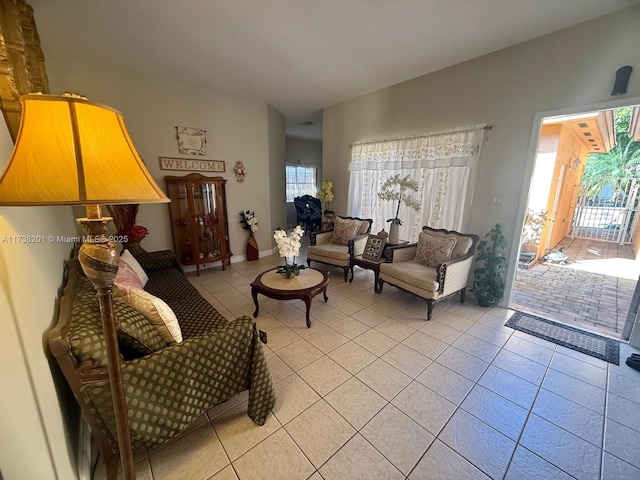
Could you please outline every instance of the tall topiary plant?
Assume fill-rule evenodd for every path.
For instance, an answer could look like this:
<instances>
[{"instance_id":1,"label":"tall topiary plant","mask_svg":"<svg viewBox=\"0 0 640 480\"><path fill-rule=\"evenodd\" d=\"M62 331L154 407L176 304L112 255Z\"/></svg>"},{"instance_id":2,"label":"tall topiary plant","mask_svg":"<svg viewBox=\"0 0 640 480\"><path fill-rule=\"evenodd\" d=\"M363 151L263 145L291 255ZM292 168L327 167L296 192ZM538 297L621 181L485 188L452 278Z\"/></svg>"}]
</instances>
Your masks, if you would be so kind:
<instances>
[{"instance_id":1,"label":"tall topiary plant","mask_svg":"<svg viewBox=\"0 0 640 480\"><path fill-rule=\"evenodd\" d=\"M479 306L492 307L497 305L503 298L508 259L505 253L507 242L501 230L501 225L498 223L486 234L483 240L478 243L476 261L481 264L474 271L473 293Z\"/></svg>"}]
</instances>

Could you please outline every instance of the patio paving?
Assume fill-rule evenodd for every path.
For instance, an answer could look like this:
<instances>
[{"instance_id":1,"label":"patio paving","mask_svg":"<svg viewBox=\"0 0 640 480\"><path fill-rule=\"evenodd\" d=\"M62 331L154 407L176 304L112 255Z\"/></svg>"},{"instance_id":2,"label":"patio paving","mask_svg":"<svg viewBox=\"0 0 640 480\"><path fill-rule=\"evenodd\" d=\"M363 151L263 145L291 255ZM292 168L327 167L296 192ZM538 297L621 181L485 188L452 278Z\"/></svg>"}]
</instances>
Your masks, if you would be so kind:
<instances>
[{"instance_id":1,"label":"patio paving","mask_svg":"<svg viewBox=\"0 0 640 480\"><path fill-rule=\"evenodd\" d=\"M518 268L511 299L510 307L614 337L619 338L625 323L636 283L640 272L638 264L634 259L631 246L593 240L573 239L566 237L553 251L565 247L568 260L566 265L539 263L529 269Z\"/></svg>"}]
</instances>

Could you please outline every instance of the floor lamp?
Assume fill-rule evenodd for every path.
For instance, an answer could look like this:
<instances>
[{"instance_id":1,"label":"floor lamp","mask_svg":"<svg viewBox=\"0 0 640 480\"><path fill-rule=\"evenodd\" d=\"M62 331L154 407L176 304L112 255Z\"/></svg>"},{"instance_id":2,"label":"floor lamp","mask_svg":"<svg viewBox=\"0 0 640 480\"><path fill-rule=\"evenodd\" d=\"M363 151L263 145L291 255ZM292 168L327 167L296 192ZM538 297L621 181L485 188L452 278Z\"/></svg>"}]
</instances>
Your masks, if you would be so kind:
<instances>
[{"instance_id":1,"label":"floor lamp","mask_svg":"<svg viewBox=\"0 0 640 480\"><path fill-rule=\"evenodd\" d=\"M135 478L131 441L121 369L116 325L113 312L112 288L118 266L119 254L116 246L106 235L110 217L102 217L100 206L104 204L132 204L169 202L168 198L153 180L136 151L125 127L121 113L109 107L88 101L76 95L55 96L49 95L26 95L21 97L22 111L21 125L9 164L0 181L0 206L86 205L87 217L78 219L86 233L78 255L83 270L97 291L107 351L109 377L114 406L118 440L124 478L128 480Z\"/></svg>"}]
</instances>

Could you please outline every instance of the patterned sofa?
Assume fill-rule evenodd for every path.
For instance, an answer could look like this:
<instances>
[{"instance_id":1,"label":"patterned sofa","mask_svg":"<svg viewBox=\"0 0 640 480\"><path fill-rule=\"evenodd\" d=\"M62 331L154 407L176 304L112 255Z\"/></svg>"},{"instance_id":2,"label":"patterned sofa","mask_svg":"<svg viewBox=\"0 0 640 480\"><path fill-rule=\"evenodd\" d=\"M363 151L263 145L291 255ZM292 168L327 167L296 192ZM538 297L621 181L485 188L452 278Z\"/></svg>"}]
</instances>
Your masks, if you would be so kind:
<instances>
[{"instance_id":1,"label":"patterned sofa","mask_svg":"<svg viewBox=\"0 0 640 480\"><path fill-rule=\"evenodd\" d=\"M139 450L165 443L179 434L207 409L245 390L249 390L248 415L256 423L262 426L275 403L274 389L254 321L246 316L228 322L198 293L185 276L181 266L171 251L136 253L136 258L149 277L145 290L165 301L175 313L182 331L183 341L172 345L165 343L146 318L128 305L121 296L114 293L114 309L122 358L121 363L133 448ZM115 479L119 463L117 437L107 369L106 351L96 293L76 260L67 261L65 290L60 300L59 321L49 334L49 345L87 420L104 458L108 477Z\"/></svg>"}]
</instances>

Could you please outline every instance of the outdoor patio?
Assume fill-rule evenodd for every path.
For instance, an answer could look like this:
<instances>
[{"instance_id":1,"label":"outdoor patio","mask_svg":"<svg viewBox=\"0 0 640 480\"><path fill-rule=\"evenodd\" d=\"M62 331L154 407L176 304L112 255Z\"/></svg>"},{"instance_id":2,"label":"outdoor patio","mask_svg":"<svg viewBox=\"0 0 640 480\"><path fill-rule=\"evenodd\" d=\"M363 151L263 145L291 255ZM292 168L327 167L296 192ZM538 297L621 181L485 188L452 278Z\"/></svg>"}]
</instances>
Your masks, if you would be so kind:
<instances>
[{"instance_id":1,"label":"outdoor patio","mask_svg":"<svg viewBox=\"0 0 640 480\"><path fill-rule=\"evenodd\" d=\"M510 304L511 308L529 312L549 319L556 320L610 336L619 338L622 332L640 270L634 258L631 245L620 245L615 243L566 237L553 250L554 252L565 246L568 259L565 265L539 263L529 269L518 268Z\"/></svg>"}]
</instances>

